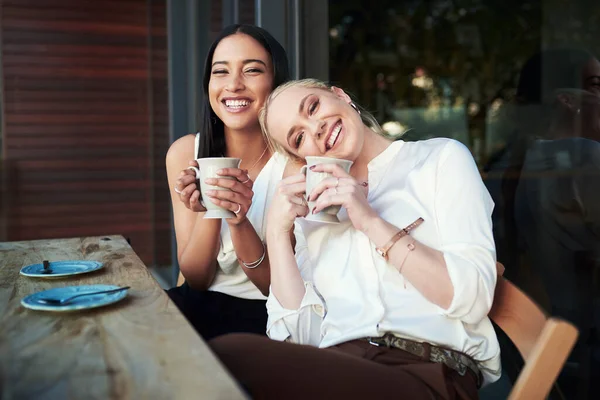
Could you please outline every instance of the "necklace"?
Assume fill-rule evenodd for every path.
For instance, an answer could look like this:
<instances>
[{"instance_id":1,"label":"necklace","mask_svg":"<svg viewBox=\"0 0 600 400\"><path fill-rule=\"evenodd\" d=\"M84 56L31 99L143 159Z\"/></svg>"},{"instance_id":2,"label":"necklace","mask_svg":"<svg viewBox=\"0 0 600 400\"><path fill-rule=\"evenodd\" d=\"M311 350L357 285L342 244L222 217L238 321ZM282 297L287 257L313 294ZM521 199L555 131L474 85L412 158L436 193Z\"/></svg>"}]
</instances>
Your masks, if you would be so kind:
<instances>
[{"instance_id":1,"label":"necklace","mask_svg":"<svg viewBox=\"0 0 600 400\"><path fill-rule=\"evenodd\" d=\"M267 150L268 146L266 146L264 150L260 156L255 162L248 170L249 171L251 171L258 163L263 157Z\"/></svg>"}]
</instances>

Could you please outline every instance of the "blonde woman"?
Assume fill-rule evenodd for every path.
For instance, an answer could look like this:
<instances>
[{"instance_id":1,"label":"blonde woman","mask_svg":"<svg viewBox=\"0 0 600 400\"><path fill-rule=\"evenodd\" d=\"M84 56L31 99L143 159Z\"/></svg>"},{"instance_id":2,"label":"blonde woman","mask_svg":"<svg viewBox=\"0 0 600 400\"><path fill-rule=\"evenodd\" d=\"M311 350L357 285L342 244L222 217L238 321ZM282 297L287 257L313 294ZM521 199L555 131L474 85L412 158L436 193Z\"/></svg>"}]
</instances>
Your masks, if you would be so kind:
<instances>
[{"instance_id":1,"label":"blonde woman","mask_svg":"<svg viewBox=\"0 0 600 400\"><path fill-rule=\"evenodd\" d=\"M267 303L269 318L266 332L274 341L250 335L229 335L212 341L211 346L230 370L255 398L345 398L476 399L479 386L500 377L499 345L488 315L492 302L496 281L495 253L491 222L493 204L467 148L451 139L435 139L418 142L393 142L378 133L379 128L371 116L358 108L344 91L310 79L283 84L270 95L261 117L263 130L276 149L300 160L308 156L326 156L354 161L349 174L333 164L315 166L314 171L334 174L306 195L317 205L310 210L302 197L306 188L304 174L295 174L281 181L268 214L267 243L271 266L271 292ZM341 205L340 224L325 224L304 219L308 212L317 212L331 205ZM288 237L295 224L302 233L294 251Z\"/></svg>"}]
</instances>

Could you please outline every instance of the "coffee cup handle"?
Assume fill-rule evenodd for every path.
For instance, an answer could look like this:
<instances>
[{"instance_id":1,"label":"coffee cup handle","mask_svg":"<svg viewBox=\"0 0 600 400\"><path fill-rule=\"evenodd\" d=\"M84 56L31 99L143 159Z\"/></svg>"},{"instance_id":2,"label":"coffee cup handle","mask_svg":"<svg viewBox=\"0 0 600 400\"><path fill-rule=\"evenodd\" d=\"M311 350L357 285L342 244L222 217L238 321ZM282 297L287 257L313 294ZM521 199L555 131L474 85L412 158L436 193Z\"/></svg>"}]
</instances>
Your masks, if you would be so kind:
<instances>
[{"instance_id":1,"label":"coffee cup handle","mask_svg":"<svg viewBox=\"0 0 600 400\"><path fill-rule=\"evenodd\" d=\"M195 175L196 179L200 179L200 172L199 168L193 166L189 166L187 169L193 170L195 173ZM206 206L202 198L200 196L200 203L202 207L206 208ZM198 189L199 191L199 186Z\"/></svg>"},{"instance_id":2,"label":"coffee cup handle","mask_svg":"<svg viewBox=\"0 0 600 400\"><path fill-rule=\"evenodd\" d=\"M192 170L196 173L195 174L196 179L200 179L200 172L199 168L192 166L190 166L186 169Z\"/></svg>"}]
</instances>

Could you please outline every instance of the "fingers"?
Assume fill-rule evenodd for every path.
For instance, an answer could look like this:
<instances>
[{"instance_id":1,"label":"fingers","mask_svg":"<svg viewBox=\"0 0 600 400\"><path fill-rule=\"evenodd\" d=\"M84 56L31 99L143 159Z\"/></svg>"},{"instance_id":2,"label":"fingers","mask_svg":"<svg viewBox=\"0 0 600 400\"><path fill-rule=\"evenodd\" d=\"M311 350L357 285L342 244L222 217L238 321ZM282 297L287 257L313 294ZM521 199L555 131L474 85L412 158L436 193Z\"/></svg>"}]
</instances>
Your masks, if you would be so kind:
<instances>
[{"instance_id":1,"label":"fingers","mask_svg":"<svg viewBox=\"0 0 600 400\"><path fill-rule=\"evenodd\" d=\"M350 204L353 200L361 197L365 198L363 188L359 185L345 185L341 186L333 187L325 189L317 198L310 200L315 202L315 206L312 211L315 214L332 205L345 205Z\"/></svg>"},{"instance_id":2,"label":"fingers","mask_svg":"<svg viewBox=\"0 0 600 400\"><path fill-rule=\"evenodd\" d=\"M232 201L226 200L221 199L216 197L208 196L208 200L218 206L233 212L238 216L243 217L247 213L249 206Z\"/></svg>"},{"instance_id":3,"label":"fingers","mask_svg":"<svg viewBox=\"0 0 600 400\"><path fill-rule=\"evenodd\" d=\"M309 201L314 201L326 190L332 188L336 188L352 186L359 186L358 182L352 178L341 178L331 177L325 179L318 183L309 195Z\"/></svg>"},{"instance_id":4,"label":"fingers","mask_svg":"<svg viewBox=\"0 0 600 400\"><path fill-rule=\"evenodd\" d=\"M296 183L284 185L281 184L278 188L278 192L283 195L299 196L304 194L306 189L306 184L303 182L298 182L300 183Z\"/></svg>"},{"instance_id":5,"label":"fingers","mask_svg":"<svg viewBox=\"0 0 600 400\"><path fill-rule=\"evenodd\" d=\"M176 186L178 186L178 189L181 190L188 185L193 184L196 182L195 175L181 175L175 182Z\"/></svg>"},{"instance_id":6,"label":"fingers","mask_svg":"<svg viewBox=\"0 0 600 400\"><path fill-rule=\"evenodd\" d=\"M291 206L291 212L295 213L296 217L305 217L309 214L309 209L307 205L297 205L295 204Z\"/></svg>"},{"instance_id":7,"label":"fingers","mask_svg":"<svg viewBox=\"0 0 600 400\"><path fill-rule=\"evenodd\" d=\"M336 189L327 189L319 198L315 203L312 213L315 214L330 206L335 205L342 205L345 201L347 195L334 190Z\"/></svg>"},{"instance_id":8,"label":"fingers","mask_svg":"<svg viewBox=\"0 0 600 400\"><path fill-rule=\"evenodd\" d=\"M221 178L209 178L205 180L206 184L213 186L217 186L223 188L230 189L230 190L241 194L247 197L252 197L253 193L251 189L237 180Z\"/></svg>"},{"instance_id":9,"label":"fingers","mask_svg":"<svg viewBox=\"0 0 600 400\"><path fill-rule=\"evenodd\" d=\"M217 171L217 175L222 176L229 176L234 178L243 184L250 188L252 187L253 183L248 174L248 170L244 170L237 168L224 168Z\"/></svg>"},{"instance_id":10,"label":"fingers","mask_svg":"<svg viewBox=\"0 0 600 400\"><path fill-rule=\"evenodd\" d=\"M309 209L308 204L304 198L302 197L292 195L290 196L286 196L286 200L285 207L289 210L286 212L298 217L303 217L309 214Z\"/></svg>"},{"instance_id":11,"label":"fingers","mask_svg":"<svg viewBox=\"0 0 600 400\"><path fill-rule=\"evenodd\" d=\"M295 174L285 178L280 183L283 185L298 183L307 181L306 180L306 176L304 174L300 173L299 174Z\"/></svg>"},{"instance_id":12,"label":"fingers","mask_svg":"<svg viewBox=\"0 0 600 400\"><path fill-rule=\"evenodd\" d=\"M179 190L181 191L180 196L183 198L187 198L189 201L189 198L192 194L194 191L198 191L197 187L195 183L193 183L185 186L184 185L182 189Z\"/></svg>"},{"instance_id":13,"label":"fingers","mask_svg":"<svg viewBox=\"0 0 600 400\"><path fill-rule=\"evenodd\" d=\"M192 211L199 212L206 211L206 208L201 204L200 200L201 196L199 191L197 190L195 191L194 191L190 197L189 202L189 207Z\"/></svg>"},{"instance_id":14,"label":"fingers","mask_svg":"<svg viewBox=\"0 0 600 400\"><path fill-rule=\"evenodd\" d=\"M245 196L240 194L232 191L222 190L206 190L206 195L219 200L226 201L233 203L240 204L250 204L252 200L253 193L250 189L250 196ZM237 204L235 208L237 210Z\"/></svg>"},{"instance_id":15,"label":"fingers","mask_svg":"<svg viewBox=\"0 0 600 400\"><path fill-rule=\"evenodd\" d=\"M217 171L217 175L222 176L228 176L233 177L239 181L242 182L248 179L248 171L237 168L224 168Z\"/></svg>"}]
</instances>

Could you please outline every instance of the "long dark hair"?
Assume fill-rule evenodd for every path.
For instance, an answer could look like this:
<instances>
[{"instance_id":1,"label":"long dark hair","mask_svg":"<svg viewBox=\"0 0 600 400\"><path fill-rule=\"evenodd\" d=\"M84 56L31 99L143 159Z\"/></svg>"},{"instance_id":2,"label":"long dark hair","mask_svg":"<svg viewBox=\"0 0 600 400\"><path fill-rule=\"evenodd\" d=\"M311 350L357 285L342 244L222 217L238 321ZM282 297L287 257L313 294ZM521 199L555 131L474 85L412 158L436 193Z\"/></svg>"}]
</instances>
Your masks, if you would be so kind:
<instances>
[{"instance_id":1,"label":"long dark hair","mask_svg":"<svg viewBox=\"0 0 600 400\"><path fill-rule=\"evenodd\" d=\"M239 33L245 34L255 39L268 52L271 57L273 68L273 89L279 85L289 80L289 70L287 54L279 42L267 31L257 26L241 24L235 24L224 28L217 38L212 44L206 57L205 62L203 80L203 91L204 95L203 104L201 105L199 123L200 141L198 151L197 158L210 157L218 157L225 154L225 146L224 123L218 117L210 105L208 90L211 73L211 65L214 52L220 41L229 36Z\"/></svg>"},{"instance_id":2,"label":"long dark hair","mask_svg":"<svg viewBox=\"0 0 600 400\"><path fill-rule=\"evenodd\" d=\"M518 254L517 243L518 234L515 218L515 201L517 189L528 150L535 139L545 138L553 118L560 114L556 108L558 104L553 97L555 90L569 88L582 89L582 72L585 65L594 57L584 49L566 49L548 49L536 54L527 61L521 69L516 96L516 104L521 106L536 105L537 110L527 109L522 114L517 116L517 128L513 134L509 150L509 162L502 179L502 194L504 206L504 217L507 252L503 257L510 258L507 262L516 263Z\"/></svg>"}]
</instances>

